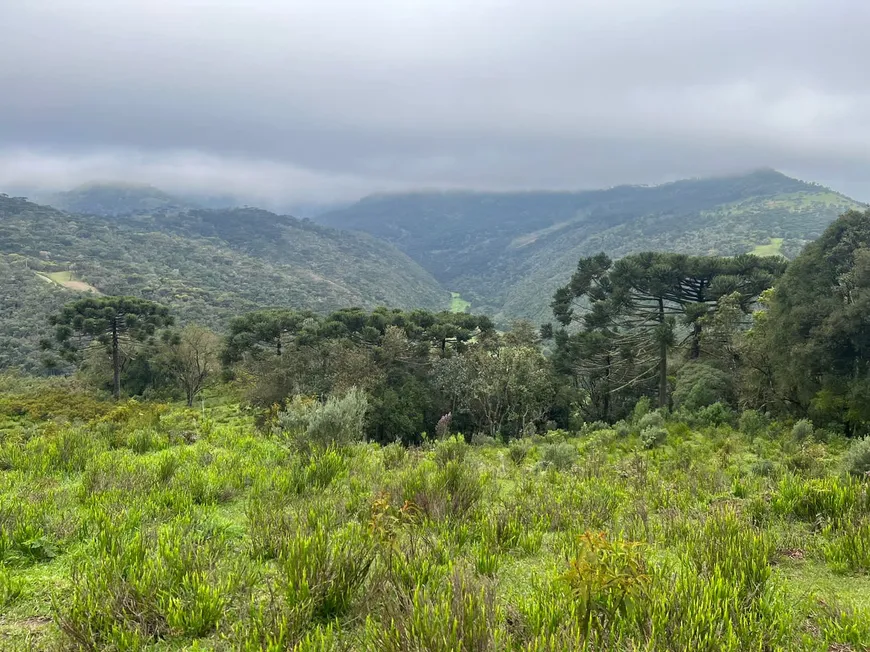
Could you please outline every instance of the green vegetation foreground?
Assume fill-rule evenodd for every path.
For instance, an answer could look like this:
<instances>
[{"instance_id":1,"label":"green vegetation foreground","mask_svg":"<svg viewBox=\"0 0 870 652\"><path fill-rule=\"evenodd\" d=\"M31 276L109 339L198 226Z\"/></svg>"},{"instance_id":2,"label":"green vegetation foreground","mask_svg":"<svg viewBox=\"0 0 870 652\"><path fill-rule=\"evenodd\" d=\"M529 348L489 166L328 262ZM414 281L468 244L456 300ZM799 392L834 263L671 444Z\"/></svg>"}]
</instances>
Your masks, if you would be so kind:
<instances>
[{"instance_id":1,"label":"green vegetation foreground","mask_svg":"<svg viewBox=\"0 0 870 652\"><path fill-rule=\"evenodd\" d=\"M417 447L361 443L360 395L318 405L297 400L261 429L233 403L192 410L155 403L110 403L93 398L68 379L41 381L1 378L0 418L5 435L0 448L0 639L1 649L160 650L698 650L864 650L870 638L870 494L863 476L870 467L870 444L816 430L804 420L789 428L749 411L735 421L716 406L671 422L642 401L630 419L611 426L591 423L578 432L553 431L503 444L482 436L471 444L448 434Z\"/></svg>"}]
</instances>

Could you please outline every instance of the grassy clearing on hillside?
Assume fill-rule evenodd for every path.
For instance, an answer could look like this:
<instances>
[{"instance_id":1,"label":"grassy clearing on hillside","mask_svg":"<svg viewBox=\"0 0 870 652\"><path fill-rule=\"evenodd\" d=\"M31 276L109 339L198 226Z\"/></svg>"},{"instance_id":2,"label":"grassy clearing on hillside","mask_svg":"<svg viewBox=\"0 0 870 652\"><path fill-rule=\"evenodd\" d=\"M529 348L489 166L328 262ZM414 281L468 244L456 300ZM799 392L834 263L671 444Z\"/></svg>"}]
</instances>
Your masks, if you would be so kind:
<instances>
[{"instance_id":1,"label":"grassy clearing on hillside","mask_svg":"<svg viewBox=\"0 0 870 652\"><path fill-rule=\"evenodd\" d=\"M751 252L753 254L757 256L772 256L781 255L781 252L784 240L783 238L771 238L768 244L760 245L756 245Z\"/></svg>"},{"instance_id":2,"label":"grassy clearing on hillside","mask_svg":"<svg viewBox=\"0 0 870 652\"><path fill-rule=\"evenodd\" d=\"M451 292L451 301L450 310L451 312L460 313L467 312L471 305L471 303L463 298L459 292Z\"/></svg>"},{"instance_id":3,"label":"grassy clearing on hillside","mask_svg":"<svg viewBox=\"0 0 870 652\"><path fill-rule=\"evenodd\" d=\"M101 294L95 287L83 281L75 280L72 272L68 271L63 271L59 272L36 272L38 276L49 281L68 289L83 292L90 292L94 294Z\"/></svg>"},{"instance_id":4,"label":"grassy clearing on hillside","mask_svg":"<svg viewBox=\"0 0 870 652\"><path fill-rule=\"evenodd\" d=\"M75 406L39 407L42 392L53 402L50 385L16 392L14 380L4 383L0 411L0 635L1 649L174 650L633 650L864 649L870 638L867 532L870 515L868 484L840 473L847 442L823 433L787 428L750 413L736 430L711 412L672 422L655 413L612 427L592 423L578 433L553 432L504 445L485 439L472 446L453 438L412 449L364 444L301 452L277 435L255 430L251 417L231 403L201 412L133 401L116 406L78 395L87 423L75 424ZM63 393L74 396L75 387L64 380Z\"/></svg>"}]
</instances>

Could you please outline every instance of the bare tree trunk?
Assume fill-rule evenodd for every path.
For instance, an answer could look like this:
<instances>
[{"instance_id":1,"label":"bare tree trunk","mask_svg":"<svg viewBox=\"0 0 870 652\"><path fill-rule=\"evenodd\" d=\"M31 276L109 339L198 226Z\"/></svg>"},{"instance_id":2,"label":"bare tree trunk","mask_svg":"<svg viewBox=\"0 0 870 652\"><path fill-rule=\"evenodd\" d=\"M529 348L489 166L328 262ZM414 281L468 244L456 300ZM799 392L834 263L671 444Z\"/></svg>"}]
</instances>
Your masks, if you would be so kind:
<instances>
[{"instance_id":1,"label":"bare tree trunk","mask_svg":"<svg viewBox=\"0 0 870 652\"><path fill-rule=\"evenodd\" d=\"M701 349L701 342L702 326L697 319L693 325L692 342L690 353L690 359L695 360L700 359Z\"/></svg>"},{"instance_id":2,"label":"bare tree trunk","mask_svg":"<svg viewBox=\"0 0 870 652\"><path fill-rule=\"evenodd\" d=\"M117 401L120 397L120 353L119 349L118 316L116 315L112 320L112 354L113 376L113 396Z\"/></svg>"},{"instance_id":3,"label":"bare tree trunk","mask_svg":"<svg viewBox=\"0 0 870 652\"><path fill-rule=\"evenodd\" d=\"M660 343L659 380L659 385L658 400L659 408L663 409L667 407L668 403L668 382L667 378L668 366L667 361L668 345L663 332L659 334L661 339ZM661 296L658 300L659 308L659 322L663 327L665 322L664 302Z\"/></svg>"},{"instance_id":4,"label":"bare tree trunk","mask_svg":"<svg viewBox=\"0 0 870 652\"><path fill-rule=\"evenodd\" d=\"M667 362L667 344L663 340L660 346L659 379L659 385L658 400L659 408L663 408L667 407L668 401L668 386L667 373L668 369Z\"/></svg>"}]
</instances>

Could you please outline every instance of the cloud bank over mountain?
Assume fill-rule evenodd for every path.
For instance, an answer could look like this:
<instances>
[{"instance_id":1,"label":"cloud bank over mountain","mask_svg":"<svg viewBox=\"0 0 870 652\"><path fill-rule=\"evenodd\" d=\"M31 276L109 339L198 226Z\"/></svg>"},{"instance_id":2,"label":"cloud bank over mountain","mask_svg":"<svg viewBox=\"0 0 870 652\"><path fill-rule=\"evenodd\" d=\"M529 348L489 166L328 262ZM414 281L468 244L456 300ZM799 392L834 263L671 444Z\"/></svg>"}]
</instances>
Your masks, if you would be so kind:
<instances>
[{"instance_id":1,"label":"cloud bank over mountain","mask_svg":"<svg viewBox=\"0 0 870 652\"><path fill-rule=\"evenodd\" d=\"M708 0L510 1L478 0L323 0L319 2L166 0L88 1L30 0L3 9L7 30L0 67L0 186L67 186L96 178L147 182L175 191L238 192L272 201L341 201L372 192L424 187L509 189L602 187L622 183L649 183L771 166L870 200L870 74L864 64L870 55L870 5L859 0L834 0L824 4L808 0Z\"/></svg>"}]
</instances>

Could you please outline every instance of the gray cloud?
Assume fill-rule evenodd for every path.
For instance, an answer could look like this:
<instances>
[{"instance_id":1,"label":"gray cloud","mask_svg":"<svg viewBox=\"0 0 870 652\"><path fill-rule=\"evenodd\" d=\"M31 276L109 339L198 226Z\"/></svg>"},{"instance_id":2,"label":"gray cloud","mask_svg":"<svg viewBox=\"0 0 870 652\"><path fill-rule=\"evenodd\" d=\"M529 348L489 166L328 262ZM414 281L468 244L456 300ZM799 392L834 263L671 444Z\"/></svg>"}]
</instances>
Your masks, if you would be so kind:
<instances>
[{"instance_id":1,"label":"gray cloud","mask_svg":"<svg viewBox=\"0 0 870 652\"><path fill-rule=\"evenodd\" d=\"M125 0L10 0L0 11L6 29L0 66L0 183L74 183L96 177L145 181L174 190L237 190L252 197L307 201L345 199L374 191L416 187L581 188L662 181L769 165L870 199L870 74L868 70L870 5L862 0L572 0L317 0Z\"/></svg>"}]
</instances>

